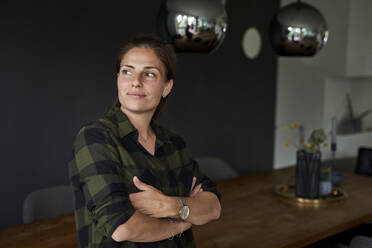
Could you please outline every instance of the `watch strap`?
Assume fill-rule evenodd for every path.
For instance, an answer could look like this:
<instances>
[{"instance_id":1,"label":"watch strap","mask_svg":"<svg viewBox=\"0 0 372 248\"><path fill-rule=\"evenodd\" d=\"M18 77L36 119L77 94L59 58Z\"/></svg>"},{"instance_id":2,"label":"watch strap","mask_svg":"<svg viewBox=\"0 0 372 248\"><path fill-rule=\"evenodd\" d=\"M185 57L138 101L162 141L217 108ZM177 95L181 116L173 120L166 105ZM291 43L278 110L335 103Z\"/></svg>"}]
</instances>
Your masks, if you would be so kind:
<instances>
[{"instance_id":1,"label":"watch strap","mask_svg":"<svg viewBox=\"0 0 372 248\"><path fill-rule=\"evenodd\" d=\"M187 206L187 203L185 198L183 197L178 197L180 200L182 204L182 206Z\"/></svg>"}]
</instances>

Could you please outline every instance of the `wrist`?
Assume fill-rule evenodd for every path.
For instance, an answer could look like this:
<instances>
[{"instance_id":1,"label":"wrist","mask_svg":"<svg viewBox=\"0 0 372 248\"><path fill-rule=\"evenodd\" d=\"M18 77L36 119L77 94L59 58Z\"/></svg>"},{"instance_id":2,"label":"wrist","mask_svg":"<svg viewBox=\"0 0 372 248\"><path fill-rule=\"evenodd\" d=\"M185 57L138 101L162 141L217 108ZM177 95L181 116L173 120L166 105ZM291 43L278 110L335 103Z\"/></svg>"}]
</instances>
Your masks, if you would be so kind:
<instances>
[{"instance_id":1,"label":"wrist","mask_svg":"<svg viewBox=\"0 0 372 248\"><path fill-rule=\"evenodd\" d=\"M190 228L191 228L192 224L190 222L184 221L178 221L179 225L181 229L179 235L178 233L177 237L181 237L183 233L184 232Z\"/></svg>"},{"instance_id":2,"label":"wrist","mask_svg":"<svg viewBox=\"0 0 372 248\"><path fill-rule=\"evenodd\" d=\"M184 221L184 231L190 228L191 226L192 228L192 223L188 222L189 221Z\"/></svg>"},{"instance_id":3,"label":"wrist","mask_svg":"<svg viewBox=\"0 0 372 248\"><path fill-rule=\"evenodd\" d=\"M170 215L169 217L177 219L179 219L179 212L182 207L182 204L178 198L179 197L168 197L170 198L169 200L170 212L169 210Z\"/></svg>"}]
</instances>

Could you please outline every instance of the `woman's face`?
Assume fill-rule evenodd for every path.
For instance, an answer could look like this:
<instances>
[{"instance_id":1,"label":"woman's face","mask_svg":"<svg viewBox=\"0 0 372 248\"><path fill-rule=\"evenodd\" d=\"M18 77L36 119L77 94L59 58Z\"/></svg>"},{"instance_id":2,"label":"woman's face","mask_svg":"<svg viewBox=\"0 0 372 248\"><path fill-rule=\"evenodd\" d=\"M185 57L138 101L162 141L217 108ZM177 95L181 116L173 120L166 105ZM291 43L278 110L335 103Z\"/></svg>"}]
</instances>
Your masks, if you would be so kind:
<instances>
[{"instance_id":1,"label":"woman's face","mask_svg":"<svg viewBox=\"0 0 372 248\"><path fill-rule=\"evenodd\" d=\"M148 48L133 48L127 52L123 58L120 65L120 70L117 76L118 97L122 107L121 107L124 112L140 113L154 113L161 99L161 97L166 96L170 93L173 85L173 80L166 81L164 66L152 49Z\"/></svg>"}]
</instances>

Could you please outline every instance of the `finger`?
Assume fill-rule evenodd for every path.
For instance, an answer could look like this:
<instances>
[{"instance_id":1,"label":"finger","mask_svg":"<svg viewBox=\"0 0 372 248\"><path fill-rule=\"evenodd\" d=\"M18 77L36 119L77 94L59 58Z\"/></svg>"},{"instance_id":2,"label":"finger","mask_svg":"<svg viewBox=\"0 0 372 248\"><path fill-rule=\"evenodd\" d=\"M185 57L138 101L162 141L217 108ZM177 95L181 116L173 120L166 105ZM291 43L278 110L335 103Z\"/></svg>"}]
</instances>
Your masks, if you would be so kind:
<instances>
[{"instance_id":1,"label":"finger","mask_svg":"<svg viewBox=\"0 0 372 248\"><path fill-rule=\"evenodd\" d=\"M129 197L130 201L132 205L135 209L138 209L138 205L136 197L135 198L134 194L130 194Z\"/></svg>"},{"instance_id":2,"label":"finger","mask_svg":"<svg viewBox=\"0 0 372 248\"><path fill-rule=\"evenodd\" d=\"M190 193L190 197L194 197L196 194L197 193L193 191Z\"/></svg>"},{"instance_id":3,"label":"finger","mask_svg":"<svg viewBox=\"0 0 372 248\"><path fill-rule=\"evenodd\" d=\"M193 190L196 183L196 177L193 177L192 184L190 191L191 193L192 191Z\"/></svg>"},{"instance_id":4,"label":"finger","mask_svg":"<svg viewBox=\"0 0 372 248\"><path fill-rule=\"evenodd\" d=\"M129 194L129 200L131 201L132 205L136 204L138 200L137 194L135 193L131 193L133 194Z\"/></svg>"},{"instance_id":5,"label":"finger","mask_svg":"<svg viewBox=\"0 0 372 248\"><path fill-rule=\"evenodd\" d=\"M135 186L139 189L144 191L145 190L151 189L149 188L152 187L148 185L139 180L137 176L134 176L133 178L133 182Z\"/></svg>"},{"instance_id":6,"label":"finger","mask_svg":"<svg viewBox=\"0 0 372 248\"><path fill-rule=\"evenodd\" d=\"M199 191L201 188L202 184L198 184L193 191L195 192L199 192Z\"/></svg>"},{"instance_id":7,"label":"finger","mask_svg":"<svg viewBox=\"0 0 372 248\"><path fill-rule=\"evenodd\" d=\"M193 197L198 193L199 193L199 192L201 188L201 184L197 185L191 193L190 196Z\"/></svg>"}]
</instances>

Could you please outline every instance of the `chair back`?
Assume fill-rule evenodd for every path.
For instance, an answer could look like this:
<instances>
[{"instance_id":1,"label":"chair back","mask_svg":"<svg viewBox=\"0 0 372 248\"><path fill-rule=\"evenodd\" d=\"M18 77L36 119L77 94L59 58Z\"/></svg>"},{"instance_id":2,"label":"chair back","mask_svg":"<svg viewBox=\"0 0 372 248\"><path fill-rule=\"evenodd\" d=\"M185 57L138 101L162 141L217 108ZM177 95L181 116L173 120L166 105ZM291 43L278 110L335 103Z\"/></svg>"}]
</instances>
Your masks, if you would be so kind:
<instances>
[{"instance_id":1,"label":"chair back","mask_svg":"<svg viewBox=\"0 0 372 248\"><path fill-rule=\"evenodd\" d=\"M355 236L351 241L350 246L348 247L353 248L372 248L372 237L362 236Z\"/></svg>"},{"instance_id":2,"label":"chair back","mask_svg":"<svg viewBox=\"0 0 372 248\"><path fill-rule=\"evenodd\" d=\"M73 198L73 193L70 185L61 185L42 189L29 193L25 199L23 205L23 222L28 223L39 220L72 213L74 211Z\"/></svg>"},{"instance_id":3,"label":"chair back","mask_svg":"<svg viewBox=\"0 0 372 248\"><path fill-rule=\"evenodd\" d=\"M355 173L358 174L360 174L372 176L372 149L370 148L364 147L360 147L358 151L358 155L357 162L355 169Z\"/></svg>"},{"instance_id":4,"label":"chair back","mask_svg":"<svg viewBox=\"0 0 372 248\"><path fill-rule=\"evenodd\" d=\"M222 159L217 157L212 157L204 156L206 157L201 157L195 158L195 160L199 165L200 171L214 181L220 181L240 176L239 175L239 173L231 167L232 166Z\"/></svg>"}]
</instances>

